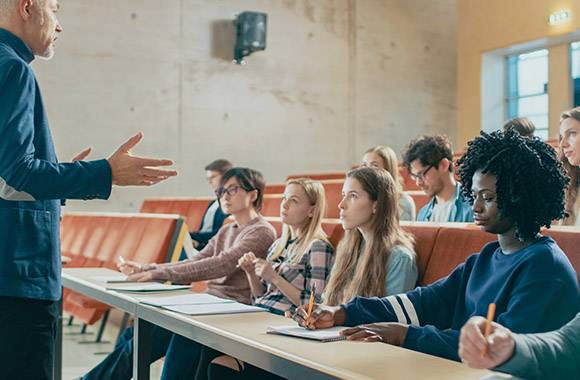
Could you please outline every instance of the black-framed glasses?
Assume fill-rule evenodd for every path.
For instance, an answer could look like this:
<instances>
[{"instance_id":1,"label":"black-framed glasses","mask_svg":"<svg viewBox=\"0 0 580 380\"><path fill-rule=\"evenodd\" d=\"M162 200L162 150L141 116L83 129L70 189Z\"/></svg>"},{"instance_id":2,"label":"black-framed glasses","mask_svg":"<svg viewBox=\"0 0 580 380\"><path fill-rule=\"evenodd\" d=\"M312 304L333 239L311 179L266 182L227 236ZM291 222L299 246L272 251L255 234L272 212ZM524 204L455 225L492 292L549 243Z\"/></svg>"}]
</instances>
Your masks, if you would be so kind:
<instances>
[{"instance_id":1,"label":"black-framed glasses","mask_svg":"<svg viewBox=\"0 0 580 380\"><path fill-rule=\"evenodd\" d=\"M430 169L436 166L437 165L432 165L430 166L422 172L417 174L410 173L410 176L413 181L417 181L418 179L422 181L426 180L425 179L425 176Z\"/></svg>"},{"instance_id":2,"label":"black-framed glasses","mask_svg":"<svg viewBox=\"0 0 580 380\"><path fill-rule=\"evenodd\" d=\"M227 193L230 196L234 196L241 187L237 185L232 185L227 188L220 188L215 191L217 197L220 198L225 194Z\"/></svg>"}]
</instances>

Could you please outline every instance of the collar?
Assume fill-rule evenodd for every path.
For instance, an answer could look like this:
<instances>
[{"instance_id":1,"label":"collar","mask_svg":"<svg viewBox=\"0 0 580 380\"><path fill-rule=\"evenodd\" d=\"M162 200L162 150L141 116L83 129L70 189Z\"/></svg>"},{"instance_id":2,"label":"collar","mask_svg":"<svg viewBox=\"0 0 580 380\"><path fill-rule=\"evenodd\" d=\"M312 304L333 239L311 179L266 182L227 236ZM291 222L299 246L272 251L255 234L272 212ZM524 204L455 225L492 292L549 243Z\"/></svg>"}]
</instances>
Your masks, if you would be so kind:
<instances>
[{"instance_id":1,"label":"collar","mask_svg":"<svg viewBox=\"0 0 580 380\"><path fill-rule=\"evenodd\" d=\"M19 57L29 64L35 59L34 55L30 49L25 42L18 37L12 33L4 29L0 28L0 44L5 44L11 47L16 53Z\"/></svg>"}]
</instances>

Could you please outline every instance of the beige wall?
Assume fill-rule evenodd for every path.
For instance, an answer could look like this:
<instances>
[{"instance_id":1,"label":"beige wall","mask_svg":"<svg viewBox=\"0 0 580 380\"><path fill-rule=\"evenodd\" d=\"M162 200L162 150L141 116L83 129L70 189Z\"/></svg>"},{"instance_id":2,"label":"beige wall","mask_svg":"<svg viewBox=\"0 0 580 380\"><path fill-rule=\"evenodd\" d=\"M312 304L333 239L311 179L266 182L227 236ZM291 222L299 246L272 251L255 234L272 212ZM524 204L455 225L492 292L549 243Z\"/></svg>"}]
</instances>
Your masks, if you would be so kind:
<instances>
[{"instance_id":1,"label":"beige wall","mask_svg":"<svg viewBox=\"0 0 580 380\"><path fill-rule=\"evenodd\" d=\"M565 100L569 95L569 71L562 70L568 61L567 49L557 42L557 38L580 28L580 3L576 0L487 0L483 1L473 0L459 0L458 5L457 44L458 63L457 70L457 145L463 145L479 133L481 126L481 63L482 54L495 50L507 48L511 46L539 40L538 44L550 45L550 65L560 68L550 70L549 88L550 106L550 134L553 135L557 130L558 116L561 111L569 107ZM571 21L561 25L551 27L548 23L548 15L566 9L573 11Z\"/></svg>"},{"instance_id":2,"label":"beige wall","mask_svg":"<svg viewBox=\"0 0 580 380\"><path fill-rule=\"evenodd\" d=\"M208 195L209 191L203 172L204 165L218 157L229 158L239 165L254 167L262 171L270 183L282 183L288 174L345 170L357 162L364 149L377 144L387 144L400 151L408 141L420 133L438 131L455 137L456 53L456 0L250 0L243 2L231 0L116 1L62 0L59 15L64 31L58 41L56 55L51 62L38 61L33 64L44 94L58 155L61 160L68 160L89 145L94 147L93 158L108 157L120 143L136 132L143 130L145 137L134 154L173 158L180 177L151 188L117 188L108 202L69 202L68 210L136 211L145 197ZM244 9L268 13L267 49L246 58L246 66L233 65L233 16Z\"/></svg>"}]
</instances>

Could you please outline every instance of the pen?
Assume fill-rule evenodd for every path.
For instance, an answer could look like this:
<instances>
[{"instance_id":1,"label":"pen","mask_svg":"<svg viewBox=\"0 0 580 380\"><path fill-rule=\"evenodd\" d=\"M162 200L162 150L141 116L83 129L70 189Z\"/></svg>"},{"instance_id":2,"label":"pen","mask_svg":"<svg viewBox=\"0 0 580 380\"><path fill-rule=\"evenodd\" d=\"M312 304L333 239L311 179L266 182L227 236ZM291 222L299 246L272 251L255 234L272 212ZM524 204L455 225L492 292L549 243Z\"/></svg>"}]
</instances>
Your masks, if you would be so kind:
<instances>
[{"instance_id":1,"label":"pen","mask_svg":"<svg viewBox=\"0 0 580 380\"><path fill-rule=\"evenodd\" d=\"M307 320L305 322L305 326L308 326L309 324L309 320L312 310L314 298L314 296L316 288L316 283L313 283L312 285L310 299L309 301L308 314Z\"/></svg>"},{"instance_id":2,"label":"pen","mask_svg":"<svg viewBox=\"0 0 580 380\"><path fill-rule=\"evenodd\" d=\"M119 256L119 261L121 264L125 264L125 261L123 257L121 256Z\"/></svg>"},{"instance_id":3,"label":"pen","mask_svg":"<svg viewBox=\"0 0 580 380\"><path fill-rule=\"evenodd\" d=\"M495 313L496 306L495 303L490 303L488 309L487 320L485 332L485 335L486 341L489 336L491 328L491 323L493 320ZM487 348L485 348L481 351L481 354L484 358L487 354Z\"/></svg>"}]
</instances>

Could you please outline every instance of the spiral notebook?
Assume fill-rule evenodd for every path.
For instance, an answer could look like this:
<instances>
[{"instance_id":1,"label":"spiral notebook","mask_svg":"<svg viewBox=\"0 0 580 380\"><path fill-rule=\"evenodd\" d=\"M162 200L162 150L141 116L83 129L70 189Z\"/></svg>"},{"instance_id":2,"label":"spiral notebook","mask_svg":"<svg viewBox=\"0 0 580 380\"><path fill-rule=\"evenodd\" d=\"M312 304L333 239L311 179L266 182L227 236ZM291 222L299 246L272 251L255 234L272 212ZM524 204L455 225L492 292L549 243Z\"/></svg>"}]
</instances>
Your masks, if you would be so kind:
<instances>
[{"instance_id":1,"label":"spiral notebook","mask_svg":"<svg viewBox=\"0 0 580 380\"><path fill-rule=\"evenodd\" d=\"M289 336L319 341L320 342L329 342L345 340L348 337L338 334L341 331L347 328L343 326L337 326L327 329L313 330L309 330L305 328L294 325L287 325L283 326L267 326L267 333L272 334L286 335Z\"/></svg>"}]
</instances>

